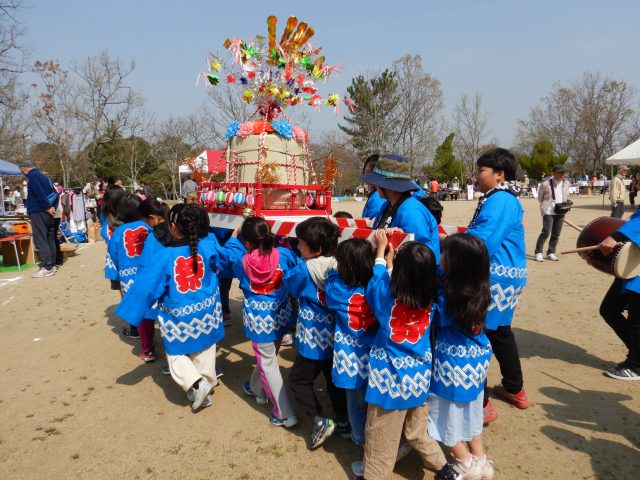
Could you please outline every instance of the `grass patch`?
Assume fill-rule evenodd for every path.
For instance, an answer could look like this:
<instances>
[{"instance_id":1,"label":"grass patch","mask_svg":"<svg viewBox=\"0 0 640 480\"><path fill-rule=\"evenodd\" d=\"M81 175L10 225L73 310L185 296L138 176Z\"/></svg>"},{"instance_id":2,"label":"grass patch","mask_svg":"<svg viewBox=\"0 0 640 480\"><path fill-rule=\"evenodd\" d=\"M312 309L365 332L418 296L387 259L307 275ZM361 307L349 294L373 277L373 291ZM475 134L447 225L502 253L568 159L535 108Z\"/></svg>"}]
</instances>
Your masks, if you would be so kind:
<instances>
[{"instance_id":1,"label":"grass patch","mask_svg":"<svg viewBox=\"0 0 640 480\"><path fill-rule=\"evenodd\" d=\"M74 414L70 413L68 413L60 417L55 417L52 421L52 423L61 423L68 419L69 418L74 416Z\"/></svg>"}]
</instances>

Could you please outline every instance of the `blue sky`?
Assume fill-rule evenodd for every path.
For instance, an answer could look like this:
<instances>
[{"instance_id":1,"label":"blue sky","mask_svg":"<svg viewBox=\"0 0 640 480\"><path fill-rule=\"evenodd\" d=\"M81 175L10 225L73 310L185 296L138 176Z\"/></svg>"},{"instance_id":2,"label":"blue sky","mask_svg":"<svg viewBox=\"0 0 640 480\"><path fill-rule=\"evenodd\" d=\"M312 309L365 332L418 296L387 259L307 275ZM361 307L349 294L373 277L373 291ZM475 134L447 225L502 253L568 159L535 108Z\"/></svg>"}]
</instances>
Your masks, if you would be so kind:
<instances>
[{"instance_id":1,"label":"blue sky","mask_svg":"<svg viewBox=\"0 0 640 480\"><path fill-rule=\"evenodd\" d=\"M279 17L279 34L288 16L295 15L315 28L314 45L323 45L328 64L345 64L344 72L320 90L324 93L335 92L344 93L353 76L368 71L382 69L404 54L422 54L425 69L441 81L447 107L444 113L449 120L451 109L463 93L482 92L485 106L491 113L489 134L505 146L512 146L518 118L524 118L556 81L567 82L578 79L585 70L596 71L626 81L640 91L639 31L640 1L557 0L449 1L338 1L306 2L245 0L241 2L224 1L112 0L24 0L29 7L20 14L28 33L24 39L34 59L57 59L64 65L108 49L113 56L138 62L130 84L145 96L148 108L159 120L196 111L206 99L205 87L194 88L197 73L204 68L204 56L208 51L224 53L222 42L228 37L238 36L246 39L266 32L266 17L272 13ZM336 127L339 119L331 112L312 115L312 133Z\"/></svg>"}]
</instances>

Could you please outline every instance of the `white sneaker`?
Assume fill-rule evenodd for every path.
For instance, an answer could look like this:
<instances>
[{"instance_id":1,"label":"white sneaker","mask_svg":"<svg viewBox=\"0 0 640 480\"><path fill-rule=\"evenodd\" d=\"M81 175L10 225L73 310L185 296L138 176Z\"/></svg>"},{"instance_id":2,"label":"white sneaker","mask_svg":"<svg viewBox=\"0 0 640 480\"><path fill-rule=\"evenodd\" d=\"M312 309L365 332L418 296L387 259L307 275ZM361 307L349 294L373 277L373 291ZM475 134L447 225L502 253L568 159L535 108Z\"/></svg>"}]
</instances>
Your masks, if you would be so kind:
<instances>
[{"instance_id":1,"label":"white sneaker","mask_svg":"<svg viewBox=\"0 0 640 480\"><path fill-rule=\"evenodd\" d=\"M538 262L543 262L544 260L542 253L536 253L535 256L535 260Z\"/></svg>"},{"instance_id":2,"label":"white sneaker","mask_svg":"<svg viewBox=\"0 0 640 480\"><path fill-rule=\"evenodd\" d=\"M190 402L194 402L195 398L195 392L193 388L192 388L187 391L187 400ZM212 402L211 397L207 397L205 401L202 403L201 408L205 408L211 406Z\"/></svg>"},{"instance_id":3,"label":"white sneaker","mask_svg":"<svg viewBox=\"0 0 640 480\"><path fill-rule=\"evenodd\" d=\"M479 468L482 474L481 479L484 480L493 480L495 474L493 466L493 461L489 460L486 456L482 457L474 457L474 460Z\"/></svg>"},{"instance_id":4,"label":"white sneaker","mask_svg":"<svg viewBox=\"0 0 640 480\"><path fill-rule=\"evenodd\" d=\"M47 269L43 267L38 271L31 275L32 278L40 278L52 276L56 273L54 269Z\"/></svg>"},{"instance_id":5,"label":"white sneaker","mask_svg":"<svg viewBox=\"0 0 640 480\"><path fill-rule=\"evenodd\" d=\"M198 389L194 391L194 398L192 406L192 409L195 410L199 409L204 403L212 392L214 387L213 385L206 381L206 379L202 378L198 386Z\"/></svg>"},{"instance_id":6,"label":"white sneaker","mask_svg":"<svg viewBox=\"0 0 640 480\"><path fill-rule=\"evenodd\" d=\"M553 253L549 253L546 258L552 261L557 261L559 260L557 256Z\"/></svg>"},{"instance_id":7,"label":"white sneaker","mask_svg":"<svg viewBox=\"0 0 640 480\"><path fill-rule=\"evenodd\" d=\"M460 479L467 480L482 480L482 468L474 457L470 456L469 460L463 461L456 459L453 464L453 469L460 475Z\"/></svg>"}]
</instances>

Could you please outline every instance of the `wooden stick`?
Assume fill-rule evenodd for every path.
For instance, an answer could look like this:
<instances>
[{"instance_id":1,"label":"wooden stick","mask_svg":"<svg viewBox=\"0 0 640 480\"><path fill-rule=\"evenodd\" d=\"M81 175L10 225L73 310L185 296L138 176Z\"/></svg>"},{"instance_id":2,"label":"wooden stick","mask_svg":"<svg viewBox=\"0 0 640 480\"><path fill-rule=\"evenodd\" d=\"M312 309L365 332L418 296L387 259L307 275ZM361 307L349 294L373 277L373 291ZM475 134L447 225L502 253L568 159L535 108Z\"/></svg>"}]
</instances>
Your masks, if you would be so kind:
<instances>
[{"instance_id":1,"label":"wooden stick","mask_svg":"<svg viewBox=\"0 0 640 480\"><path fill-rule=\"evenodd\" d=\"M562 251L561 254L579 253L584 252L594 251L599 249L599 245L595 245L593 246L577 248L572 250ZM624 244L620 242L616 244L616 247Z\"/></svg>"},{"instance_id":2,"label":"wooden stick","mask_svg":"<svg viewBox=\"0 0 640 480\"><path fill-rule=\"evenodd\" d=\"M564 221L565 223L579 232L582 232L583 229L577 226L577 225L570 221L566 219L564 219Z\"/></svg>"}]
</instances>

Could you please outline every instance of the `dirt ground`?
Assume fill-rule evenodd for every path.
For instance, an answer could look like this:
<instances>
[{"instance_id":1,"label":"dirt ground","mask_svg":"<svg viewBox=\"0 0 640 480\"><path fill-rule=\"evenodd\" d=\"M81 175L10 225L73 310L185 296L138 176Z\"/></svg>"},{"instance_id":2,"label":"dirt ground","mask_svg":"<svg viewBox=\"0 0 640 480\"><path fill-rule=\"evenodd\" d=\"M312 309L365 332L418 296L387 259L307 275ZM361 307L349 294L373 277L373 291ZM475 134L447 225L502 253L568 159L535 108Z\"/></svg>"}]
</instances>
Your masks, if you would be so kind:
<instances>
[{"instance_id":1,"label":"dirt ground","mask_svg":"<svg viewBox=\"0 0 640 480\"><path fill-rule=\"evenodd\" d=\"M5 479L274 479L350 479L350 463L361 456L361 450L340 437L330 438L321 449L311 452L305 446L311 423L305 417L292 432L269 425L270 406L260 406L242 393L241 385L254 365L250 345L242 335L240 293L235 282L232 292L233 325L219 346L219 361L225 374L213 397L213 406L193 414L183 392L161 371L165 359L146 365L137 357L139 342L122 338L122 322L112 314L120 296L109 288L103 277L105 246L103 242L85 246L53 278L31 279L30 273L0 275L0 355L0 478ZM588 267L577 255L563 255L558 263L532 261L534 243L542 225L537 201L533 199L523 199L530 276L513 323L523 363L526 390L534 406L524 412L494 399L501 418L484 430L485 442L499 479L637 479L640 468L640 382L622 382L603 376L602 370L622 360L626 353L620 341L599 317L598 306L613 278ZM579 197L568 218L580 225L608 213L599 197ZM443 225L465 225L474 213L475 201L444 202ZM393 478L419 479L432 477L413 453L397 464ZM565 225L558 250L575 247L577 232ZM280 354L283 371L286 376L296 351L286 347ZM335 209L360 213L363 204L351 201L335 204ZM489 385L500 383L495 361L489 375Z\"/></svg>"}]
</instances>

